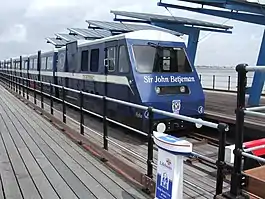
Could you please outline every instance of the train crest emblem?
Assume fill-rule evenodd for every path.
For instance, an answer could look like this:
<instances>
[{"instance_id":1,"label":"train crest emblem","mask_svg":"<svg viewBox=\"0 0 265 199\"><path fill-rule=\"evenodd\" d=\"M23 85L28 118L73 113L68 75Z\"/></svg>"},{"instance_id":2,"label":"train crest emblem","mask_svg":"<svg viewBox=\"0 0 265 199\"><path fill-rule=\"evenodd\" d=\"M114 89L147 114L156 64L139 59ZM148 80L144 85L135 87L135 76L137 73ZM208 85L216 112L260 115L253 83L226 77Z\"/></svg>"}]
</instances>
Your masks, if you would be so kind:
<instances>
[{"instance_id":1,"label":"train crest emblem","mask_svg":"<svg viewBox=\"0 0 265 199\"><path fill-rule=\"evenodd\" d=\"M179 114L179 112L181 108L181 100L173 100L172 103L172 109L173 113Z\"/></svg>"}]
</instances>

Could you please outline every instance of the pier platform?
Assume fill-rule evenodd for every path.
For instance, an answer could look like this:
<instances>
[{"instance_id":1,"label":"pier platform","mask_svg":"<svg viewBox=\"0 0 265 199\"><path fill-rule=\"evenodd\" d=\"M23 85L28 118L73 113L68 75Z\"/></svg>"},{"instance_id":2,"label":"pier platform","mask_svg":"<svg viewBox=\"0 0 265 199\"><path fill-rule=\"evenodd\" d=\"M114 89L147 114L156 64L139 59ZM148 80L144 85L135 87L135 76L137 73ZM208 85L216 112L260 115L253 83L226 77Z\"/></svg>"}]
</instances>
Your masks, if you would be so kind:
<instances>
[{"instance_id":1,"label":"pier platform","mask_svg":"<svg viewBox=\"0 0 265 199\"><path fill-rule=\"evenodd\" d=\"M206 117L217 121L221 121L230 124L235 124L236 118L235 109L236 111L237 99L237 95L236 93L228 92L224 92L212 90L204 90L205 96L205 109ZM245 126L249 128L250 129L260 130L260 128L265 127L265 123L264 118L261 117L245 116ZM263 96L262 95L260 102L260 106L264 106L265 104L265 97ZM247 96L246 98L246 103L247 101Z\"/></svg>"},{"instance_id":2,"label":"pier platform","mask_svg":"<svg viewBox=\"0 0 265 199\"><path fill-rule=\"evenodd\" d=\"M58 127L53 130L60 139L54 137L54 141L50 143L46 141L49 145L53 146L54 142L58 142L59 147L66 149L64 145L59 142L62 137L72 147L76 145L64 137L63 134L68 134L72 141L76 142L80 142L80 148L87 150L102 160L106 160L102 166L96 158L95 162L100 165L109 172L103 165L108 165L116 172L126 179L126 182L122 181L123 178L115 177L118 179L110 178L106 178L104 183L97 185L105 187L105 189L118 194L122 194L122 198L129 198L131 197L142 198L146 197L145 194L139 192L135 187L145 188L148 185L152 194L155 190L157 157L157 149L154 145L153 156L153 179L146 177L147 167L148 143L145 136L120 129L116 126L108 125L108 141L109 143L108 150L103 150L103 140L102 121L85 114L84 123L84 135L80 135L80 124L78 123L80 116L80 111L67 106L66 111L66 123L62 122L63 115L62 112L62 104L54 101L53 106L53 116L49 113L51 108L49 98L44 98L44 107L42 108L39 94L35 105L33 95L29 94L29 100L16 92L5 86L5 90L1 87L1 92L4 98L2 103L6 103L11 107L23 107L21 108L16 108L27 120L37 124L41 121L51 121L45 123L50 129L54 125ZM215 164L218 156L218 146L211 145L204 139L183 136L182 138L187 140L194 144L193 150L194 152L212 160L212 163L206 162L195 157L191 158L187 157L184 162L184 188L183 198L187 199L194 198L192 199L202 198L209 199L215 197L216 185L216 168ZM223 190L226 191L229 189L229 177L228 175L223 185ZM95 171L91 171L90 175L100 180ZM73 153L69 159L73 158L77 158L77 154ZM114 185L108 183L106 179L114 181ZM118 186L121 182L125 183L133 182L129 184ZM62 159L67 154L59 154ZM40 134L43 132L36 129L36 133ZM93 164L95 160L91 160L89 164ZM79 164L80 160L76 159L76 163ZM149 195L154 198L154 194ZM113 197L104 197L108 199ZM18 118L25 122L22 118ZM61 129L58 132L57 128Z\"/></svg>"},{"instance_id":3,"label":"pier platform","mask_svg":"<svg viewBox=\"0 0 265 199\"><path fill-rule=\"evenodd\" d=\"M0 163L0 182L1 186L0 191L0 198L11 199L18 199L22 198L33 199L43 198L48 199L62 198L67 199L81 198L102 199L144 199L149 197L139 189L120 177L96 158L82 149L61 132L52 124L32 109L27 106L4 88L0 86Z\"/></svg>"}]
</instances>

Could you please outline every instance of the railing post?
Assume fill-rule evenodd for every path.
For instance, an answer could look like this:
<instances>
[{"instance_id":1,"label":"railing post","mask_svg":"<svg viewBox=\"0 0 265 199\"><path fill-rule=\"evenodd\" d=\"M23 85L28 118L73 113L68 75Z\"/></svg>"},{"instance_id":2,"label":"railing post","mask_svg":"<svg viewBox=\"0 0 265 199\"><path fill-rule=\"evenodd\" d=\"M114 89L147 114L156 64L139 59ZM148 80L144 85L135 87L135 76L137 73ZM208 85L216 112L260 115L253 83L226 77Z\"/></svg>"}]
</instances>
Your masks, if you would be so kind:
<instances>
[{"instance_id":1,"label":"railing post","mask_svg":"<svg viewBox=\"0 0 265 199\"><path fill-rule=\"evenodd\" d=\"M36 80L34 80L34 104L36 104Z\"/></svg>"},{"instance_id":2,"label":"railing post","mask_svg":"<svg viewBox=\"0 0 265 199\"><path fill-rule=\"evenodd\" d=\"M241 65L237 65L236 70L238 73L238 80L237 95L237 99L236 120L236 125L235 140L234 161L234 165L231 178L231 184L230 195L234 197L235 198L237 198L242 195L241 184L242 175L241 171L242 167L242 154L241 154L243 142L244 126L244 111L245 107L246 79L246 68L247 64L239 64Z\"/></svg>"},{"instance_id":3,"label":"railing post","mask_svg":"<svg viewBox=\"0 0 265 199\"><path fill-rule=\"evenodd\" d=\"M201 77L202 77L200 73L199 77L200 83L201 81Z\"/></svg>"},{"instance_id":4,"label":"railing post","mask_svg":"<svg viewBox=\"0 0 265 199\"><path fill-rule=\"evenodd\" d=\"M213 75L213 91L215 88L215 75Z\"/></svg>"},{"instance_id":5,"label":"railing post","mask_svg":"<svg viewBox=\"0 0 265 199\"><path fill-rule=\"evenodd\" d=\"M23 99L25 96L25 79L23 77L22 81L22 85L23 95Z\"/></svg>"},{"instance_id":6,"label":"railing post","mask_svg":"<svg viewBox=\"0 0 265 199\"><path fill-rule=\"evenodd\" d=\"M43 94L43 84L44 83L40 82L41 86L40 84L41 88L41 108L44 109L44 104L43 99L44 101L43 97L44 99Z\"/></svg>"},{"instance_id":7,"label":"railing post","mask_svg":"<svg viewBox=\"0 0 265 199\"><path fill-rule=\"evenodd\" d=\"M148 107L148 152L147 169L147 176L151 178L153 178L153 163L152 165L153 161L153 112L152 107Z\"/></svg>"},{"instance_id":8,"label":"railing post","mask_svg":"<svg viewBox=\"0 0 265 199\"><path fill-rule=\"evenodd\" d=\"M50 112L52 116L53 114L53 87L51 83L50 84Z\"/></svg>"},{"instance_id":9,"label":"railing post","mask_svg":"<svg viewBox=\"0 0 265 199\"><path fill-rule=\"evenodd\" d=\"M103 135L104 149L107 150L108 150L108 135L107 120L107 101L105 96L103 96Z\"/></svg>"},{"instance_id":10,"label":"railing post","mask_svg":"<svg viewBox=\"0 0 265 199\"><path fill-rule=\"evenodd\" d=\"M30 80L28 79L26 80L27 84L26 94L27 96L27 100L29 100L29 94Z\"/></svg>"},{"instance_id":11,"label":"railing post","mask_svg":"<svg viewBox=\"0 0 265 199\"><path fill-rule=\"evenodd\" d=\"M222 193L223 188L224 172L223 172L225 165L225 154L226 136L226 130L228 126L225 124L221 123L219 124L218 125L219 139L218 157L218 159L216 163L217 167L217 171L216 188L216 195L218 195Z\"/></svg>"},{"instance_id":12,"label":"railing post","mask_svg":"<svg viewBox=\"0 0 265 199\"><path fill-rule=\"evenodd\" d=\"M22 88L21 83L22 85L22 56L20 56L20 62L19 67L20 65L19 70L20 70L19 75L19 95L21 95Z\"/></svg>"},{"instance_id":13,"label":"railing post","mask_svg":"<svg viewBox=\"0 0 265 199\"><path fill-rule=\"evenodd\" d=\"M65 90L63 86L62 89L62 99L63 103L62 101L63 115L63 122L66 123L66 111L65 96Z\"/></svg>"},{"instance_id":14,"label":"railing post","mask_svg":"<svg viewBox=\"0 0 265 199\"><path fill-rule=\"evenodd\" d=\"M228 76L228 91L230 91L231 78L231 76Z\"/></svg>"},{"instance_id":15,"label":"railing post","mask_svg":"<svg viewBox=\"0 0 265 199\"><path fill-rule=\"evenodd\" d=\"M79 94L80 104L80 134L83 135L84 135L84 125L83 127L84 123L84 119L83 106L83 93L81 90Z\"/></svg>"},{"instance_id":16,"label":"railing post","mask_svg":"<svg viewBox=\"0 0 265 199\"><path fill-rule=\"evenodd\" d=\"M15 75L15 92L18 92L18 81L17 81L17 76ZM15 73L16 74L16 73Z\"/></svg>"}]
</instances>

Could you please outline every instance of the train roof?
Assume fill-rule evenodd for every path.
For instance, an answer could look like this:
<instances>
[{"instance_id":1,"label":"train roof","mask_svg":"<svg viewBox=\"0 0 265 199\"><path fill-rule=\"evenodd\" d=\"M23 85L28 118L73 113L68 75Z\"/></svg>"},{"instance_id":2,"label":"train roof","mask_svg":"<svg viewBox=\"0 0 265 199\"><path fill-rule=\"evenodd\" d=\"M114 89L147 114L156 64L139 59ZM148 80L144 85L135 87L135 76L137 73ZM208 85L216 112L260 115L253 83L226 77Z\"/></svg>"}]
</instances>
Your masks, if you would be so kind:
<instances>
[{"instance_id":1,"label":"train roof","mask_svg":"<svg viewBox=\"0 0 265 199\"><path fill-rule=\"evenodd\" d=\"M182 36L177 36L173 34L166 32L158 30L137 30L139 31L135 31L129 32L107 37L99 39L91 40L77 40L77 43L78 47L86 46L88 45L100 43L114 40L115 39L131 39L148 40L159 41L178 42L184 42L184 40L180 37ZM65 50L66 48L66 46L63 47L59 49L59 51L61 50Z\"/></svg>"},{"instance_id":2,"label":"train roof","mask_svg":"<svg viewBox=\"0 0 265 199\"><path fill-rule=\"evenodd\" d=\"M180 37L182 36L172 34L164 31L156 30L152 30L146 29L148 30L139 30L120 34L103 38L92 40L77 40L77 44L79 48L80 47L93 44L109 41L116 39L130 39L149 40L159 41L178 42L184 42L184 40ZM57 52L61 50L65 50L67 46L63 46L63 47L59 49L55 49L47 51L43 51L42 54L46 54L54 52ZM32 57L37 56L37 52L33 54L22 55L22 59L26 57ZM19 59L19 57L13 57L12 60L17 59ZM7 62L11 59L6 59Z\"/></svg>"}]
</instances>

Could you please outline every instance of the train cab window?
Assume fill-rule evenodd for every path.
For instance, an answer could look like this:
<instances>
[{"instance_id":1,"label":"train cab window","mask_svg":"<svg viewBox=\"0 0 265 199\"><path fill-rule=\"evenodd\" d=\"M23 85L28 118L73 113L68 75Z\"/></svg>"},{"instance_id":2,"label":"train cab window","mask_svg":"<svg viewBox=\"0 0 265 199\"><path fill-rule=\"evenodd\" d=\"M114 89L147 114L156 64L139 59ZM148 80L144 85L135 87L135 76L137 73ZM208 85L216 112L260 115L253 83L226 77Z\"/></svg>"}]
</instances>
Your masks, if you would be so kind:
<instances>
[{"instance_id":1,"label":"train cab window","mask_svg":"<svg viewBox=\"0 0 265 199\"><path fill-rule=\"evenodd\" d=\"M51 56L47 58L47 70L53 69L53 57Z\"/></svg>"},{"instance_id":2,"label":"train cab window","mask_svg":"<svg viewBox=\"0 0 265 199\"><path fill-rule=\"evenodd\" d=\"M108 48L107 49L107 53L108 67L108 71L110 71L110 72L115 70L115 59L116 51L116 47L110 47Z\"/></svg>"},{"instance_id":3,"label":"train cab window","mask_svg":"<svg viewBox=\"0 0 265 199\"><path fill-rule=\"evenodd\" d=\"M90 63L90 71L93 72L98 72L99 64L99 49L93 49L91 50Z\"/></svg>"},{"instance_id":4,"label":"train cab window","mask_svg":"<svg viewBox=\"0 0 265 199\"><path fill-rule=\"evenodd\" d=\"M81 59L81 71L88 71L88 50L84 50L83 52L82 50Z\"/></svg>"},{"instance_id":5,"label":"train cab window","mask_svg":"<svg viewBox=\"0 0 265 199\"><path fill-rule=\"evenodd\" d=\"M119 72L121 73L125 73L129 72L129 63L128 56L126 51L126 47L123 45L119 47Z\"/></svg>"},{"instance_id":6,"label":"train cab window","mask_svg":"<svg viewBox=\"0 0 265 199\"><path fill-rule=\"evenodd\" d=\"M187 58L185 51L181 48L173 48L158 46L135 46L133 47L136 63L137 71L141 73L150 73L154 72L165 73L167 72L172 73L187 73L192 72L192 70Z\"/></svg>"},{"instance_id":7,"label":"train cab window","mask_svg":"<svg viewBox=\"0 0 265 199\"><path fill-rule=\"evenodd\" d=\"M46 71L46 66L47 62L46 61L46 57L42 57L41 60L41 69L45 69Z\"/></svg>"}]
</instances>

